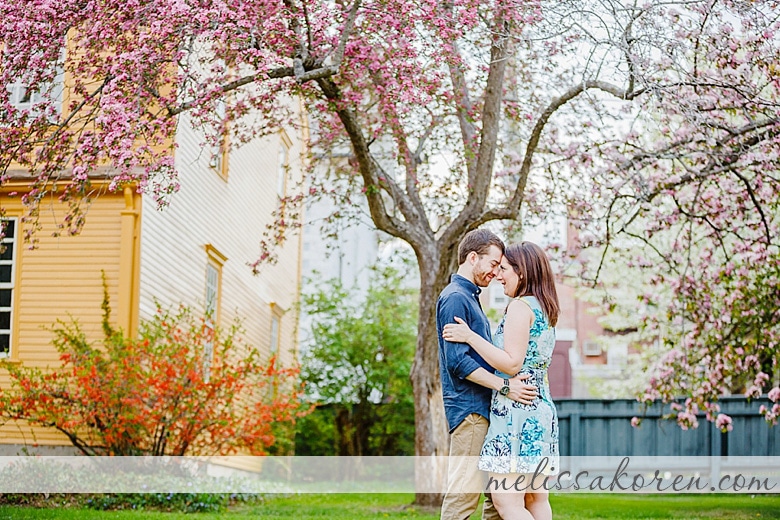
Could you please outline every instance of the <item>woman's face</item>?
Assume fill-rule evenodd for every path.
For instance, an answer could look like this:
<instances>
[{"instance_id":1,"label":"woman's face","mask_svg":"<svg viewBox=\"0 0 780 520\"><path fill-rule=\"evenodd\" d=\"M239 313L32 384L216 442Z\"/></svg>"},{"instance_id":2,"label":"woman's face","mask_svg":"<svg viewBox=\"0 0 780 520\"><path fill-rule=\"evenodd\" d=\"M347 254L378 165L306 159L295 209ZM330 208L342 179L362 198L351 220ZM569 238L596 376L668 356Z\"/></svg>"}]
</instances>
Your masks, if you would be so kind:
<instances>
[{"instance_id":1,"label":"woman's face","mask_svg":"<svg viewBox=\"0 0 780 520\"><path fill-rule=\"evenodd\" d=\"M503 256L500 264L496 278L504 287L504 294L510 297L515 297L520 281L519 277L505 256Z\"/></svg>"}]
</instances>

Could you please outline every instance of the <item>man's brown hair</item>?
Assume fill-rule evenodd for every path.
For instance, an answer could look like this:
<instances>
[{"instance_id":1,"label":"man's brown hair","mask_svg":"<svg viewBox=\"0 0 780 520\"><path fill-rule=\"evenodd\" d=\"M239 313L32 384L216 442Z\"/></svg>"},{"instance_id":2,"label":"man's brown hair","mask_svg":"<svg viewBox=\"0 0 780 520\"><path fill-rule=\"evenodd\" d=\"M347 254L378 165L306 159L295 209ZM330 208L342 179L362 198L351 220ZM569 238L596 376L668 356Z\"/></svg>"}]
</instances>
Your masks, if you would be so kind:
<instances>
[{"instance_id":1,"label":"man's brown hair","mask_svg":"<svg viewBox=\"0 0 780 520\"><path fill-rule=\"evenodd\" d=\"M458 251L458 265L464 264L469 253L475 252L479 255L483 255L487 254L491 245L494 245L500 249L503 255L505 246L502 240L492 232L486 229L478 229L470 231L466 234L459 244Z\"/></svg>"}]
</instances>

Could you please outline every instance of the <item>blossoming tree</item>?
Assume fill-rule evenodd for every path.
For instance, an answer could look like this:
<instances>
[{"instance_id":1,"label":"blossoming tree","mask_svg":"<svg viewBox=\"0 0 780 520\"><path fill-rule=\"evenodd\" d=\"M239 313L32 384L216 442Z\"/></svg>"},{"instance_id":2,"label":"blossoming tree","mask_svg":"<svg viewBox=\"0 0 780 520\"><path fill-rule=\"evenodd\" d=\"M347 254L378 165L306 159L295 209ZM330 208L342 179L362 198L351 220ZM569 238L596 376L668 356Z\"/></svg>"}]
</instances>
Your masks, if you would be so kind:
<instances>
[{"instance_id":1,"label":"blossoming tree","mask_svg":"<svg viewBox=\"0 0 780 520\"><path fill-rule=\"evenodd\" d=\"M0 82L30 85L40 103L18 110L5 91L0 92L3 131L0 135L0 173L6 174L13 163L33 172L34 181L25 197L31 211L27 229L33 232L37 208L54 187L74 207L66 228L79 230L79 201L88 193L89 173L99 165L110 165L116 183L133 182L163 203L176 188L173 150L159 148L182 114L188 111L196 122L223 128L229 120L234 145L286 122L284 95L300 96L313 119L315 157L348 156L323 175L321 168L301 193L280 202L279 220L259 256L262 261L273 257L268 250L294 222L294 206L308 196L330 196L347 205L363 197L376 227L411 244L420 266L420 309L417 346L411 376L415 397L417 455L444 454L448 443L441 402L434 320L435 298L453 270L457 242L469 230L495 220L518 220L523 212L547 211L558 200L594 234L592 242L607 243L617 234L633 234L650 243L657 234L681 221L692 223L658 255L677 263L689 242L703 243L710 256L692 280L715 279L708 268L735 259L741 266L777 258L777 182L778 132L777 1L695 1L684 2L496 0L343 0L329 1L261 0L36 1L24 3L0 0L3 46ZM683 297L694 293L690 269L664 275ZM58 75L64 71L68 96L61 112L56 107ZM651 217L652 227L636 231L637 214ZM419 501L434 501L439 497L421 494Z\"/></svg>"},{"instance_id":2,"label":"blossoming tree","mask_svg":"<svg viewBox=\"0 0 780 520\"><path fill-rule=\"evenodd\" d=\"M604 398L634 392L643 404L652 405L659 399L670 405L667 417L675 419L683 429L696 428L702 415L725 432L735 429L730 416L721 412L718 400L722 395L740 395L760 403L759 410L769 424L777 424L780 396L778 365L778 324L780 269L776 250L766 251L764 244L717 251L706 248L707 242L682 247L688 239L684 229L677 223L666 234L666 241L657 235L650 241L627 236L614 240L602 263L600 256L590 263L590 275L600 264L601 274L595 288L585 280L581 295L602 308L601 325L619 335L606 340L621 345L630 344L642 347L629 356L624 379L609 381L599 389ZM686 227L703 232L690 222ZM748 229L731 229L744 235ZM639 417L633 422L638 426L641 422ZM776 209L776 203L767 205ZM678 232L682 238L675 241Z\"/></svg>"}]
</instances>

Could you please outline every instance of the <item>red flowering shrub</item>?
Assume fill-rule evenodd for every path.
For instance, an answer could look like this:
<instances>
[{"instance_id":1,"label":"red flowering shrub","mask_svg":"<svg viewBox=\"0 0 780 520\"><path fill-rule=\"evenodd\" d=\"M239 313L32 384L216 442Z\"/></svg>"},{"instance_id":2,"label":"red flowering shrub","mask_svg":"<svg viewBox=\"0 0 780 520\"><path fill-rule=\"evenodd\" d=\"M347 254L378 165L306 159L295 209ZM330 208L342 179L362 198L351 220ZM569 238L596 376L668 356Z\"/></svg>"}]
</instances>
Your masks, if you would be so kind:
<instances>
[{"instance_id":1,"label":"red flowering shrub","mask_svg":"<svg viewBox=\"0 0 780 520\"><path fill-rule=\"evenodd\" d=\"M237 324L224 331L211 329L188 308L181 307L175 312L160 308L152 319L142 324L138 339L127 338L109 325L109 308L107 299L104 303L103 338L99 345L93 345L75 321L58 323L54 328L54 344L60 354L61 367L45 370L7 363L3 366L10 374L11 388L0 393L0 414L6 419L25 419L29 424L53 427L65 434L76 448L87 455L229 455L237 452L263 454L275 441L272 424L291 423L306 412L300 400L302 385L297 381L298 368L279 368L274 357L264 363L258 352L241 342Z\"/></svg>"}]
</instances>

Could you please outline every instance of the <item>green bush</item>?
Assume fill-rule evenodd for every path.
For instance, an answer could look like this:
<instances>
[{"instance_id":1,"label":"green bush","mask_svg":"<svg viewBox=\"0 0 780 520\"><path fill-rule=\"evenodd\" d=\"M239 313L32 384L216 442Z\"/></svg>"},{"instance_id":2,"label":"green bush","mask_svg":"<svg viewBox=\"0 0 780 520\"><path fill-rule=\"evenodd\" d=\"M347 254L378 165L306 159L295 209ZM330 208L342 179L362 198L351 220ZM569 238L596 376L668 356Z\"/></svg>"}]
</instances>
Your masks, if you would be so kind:
<instances>
[{"instance_id":1,"label":"green bush","mask_svg":"<svg viewBox=\"0 0 780 520\"><path fill-rule=\"evenodd\" d=\"M152 510L156 511L194 513L205 512L225 512L229 506L239 503L250 503L262 500L262 496L257 494L237 493L137 493L75 494L13 493L0 494L0 505L9 505L41 508L60 507L70 507L109 511L120 510Z\"/></svg>"},{"instance_id":2,"label":"green bush","mask_svg":"<svg viewBox=\"0 0 780 520\"><path fill-rule=\"evenodd\" d=\"M306 383L307 397L321 405L310 415L296 421L296 455L414 455L414 411L412 387L409 377L417 336L417 290L406 287L404 274L392 268L376 268L371 275L368 291L346 288L336 279L319 282L310 293L303 295L302 310L311 317L311 339L304 344L304 353L301 363L301 377Z\"/></svg>"}]
</instances>

